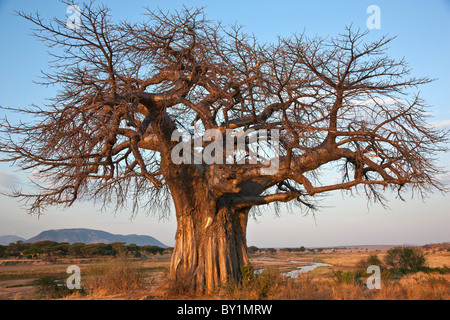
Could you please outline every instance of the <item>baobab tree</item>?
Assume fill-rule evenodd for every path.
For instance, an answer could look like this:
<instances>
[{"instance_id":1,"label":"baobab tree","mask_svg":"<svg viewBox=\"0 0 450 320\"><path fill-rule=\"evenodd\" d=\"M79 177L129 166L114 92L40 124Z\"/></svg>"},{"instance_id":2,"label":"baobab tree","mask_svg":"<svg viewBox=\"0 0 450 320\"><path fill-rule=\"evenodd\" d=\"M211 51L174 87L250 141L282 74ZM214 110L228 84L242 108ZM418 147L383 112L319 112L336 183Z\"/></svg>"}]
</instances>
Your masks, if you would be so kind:
<instances>
[{"instance_id":1,"label":"baobab tree","mask_svg":"<svg viewBox=\"0 0 450 320\"><path fill-rule=\"evenodd\" d=\"M300 209L315 210L317 196L336 190L358 190L371 201L385 203L383 191L387 188L401 196L408 190L423 196L426 192L445 189L436 178L440 171L435 158L438 152L445 151L446 133L426 124L429 108L415 91L418 86L429 83L432 79L411 77L407 62L386 56L386 47L394 39L385 36L376 41L367 41L366 33L349 27L341 34L329 39L309 38L304 34L294 34L270 44L262 44L237 26L226 26L206 19L203 9L184 9L174 12L148 11L143 22L113 21L108 8L91 3L82 7L79 28L68 28L65 21L54 19L47 22L37 14L18 13L34 24L34 36L48 45L54 59L43 73L43 84L56 86L57 93L47 104L28 108L4 108L11 112L23 113L28 120L14 125L5 118L1 123L0 150L4 161L11 161L21 168L32 172L37 186L35 192L14 191L11 195L27 201L30 212L39 214L48 206L70 206L78 199L92 199L121 208L131 201L134 212L150 209L165 215L173 203L177 222L176 241L170 265L170 275L175 279L188 276L197 291L213 291L227 280L239 280L242 266L249 263L246 244L247 223L251 210L263 205L286 203ZM252 153L252 139L265 129L267 145L272 145L263 157L260 152ZM331 167L341 175L342 181L324 182L323 169ZM237 137L244 132L243 147L238 148ZM176 132L188 133L192 139L180 139ZM206 150L212 158L226 161L205 161ZM192 161L198 154L203 155L200 161ZM275 170L263 171L275 163ZM215 132L213 139L205 133ZM185 160L174 162L174 156Z\"/></svg>"}]
</instances>

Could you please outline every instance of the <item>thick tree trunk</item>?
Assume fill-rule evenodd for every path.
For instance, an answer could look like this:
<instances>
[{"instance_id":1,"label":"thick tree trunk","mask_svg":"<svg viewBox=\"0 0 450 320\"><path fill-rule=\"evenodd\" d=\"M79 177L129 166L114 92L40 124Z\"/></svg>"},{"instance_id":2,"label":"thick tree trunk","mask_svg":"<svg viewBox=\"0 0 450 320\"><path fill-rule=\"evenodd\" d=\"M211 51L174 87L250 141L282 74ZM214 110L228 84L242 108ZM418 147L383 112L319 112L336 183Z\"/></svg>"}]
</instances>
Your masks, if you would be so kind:
<instances>
[{"instance_id":1,"label":"thick tree trunk","mask_svg":"<svg viewBox=\"0 0 450 320\"><path fill-rule=\"evenodd\" d=\"M177 222L176 242L170 265L170 275L173 280L184 281L188 278L193 289L202 292L211 292L228 281L238 281L241 275L241 267L249 262L246 243L246 228L249 209L234 210L224 203L220 204L210 196L205 183L200 183L182 188L179 184L172 192L176 210Z\"/></svg>"}]
</instances>

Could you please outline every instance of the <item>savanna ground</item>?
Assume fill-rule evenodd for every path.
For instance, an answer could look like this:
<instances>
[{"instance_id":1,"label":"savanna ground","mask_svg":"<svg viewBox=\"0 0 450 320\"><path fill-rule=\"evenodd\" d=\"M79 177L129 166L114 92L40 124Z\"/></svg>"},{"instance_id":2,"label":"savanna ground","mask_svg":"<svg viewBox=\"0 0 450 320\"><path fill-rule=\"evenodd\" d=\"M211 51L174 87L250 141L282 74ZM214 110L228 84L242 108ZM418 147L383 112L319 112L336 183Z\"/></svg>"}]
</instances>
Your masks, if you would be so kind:
<instances>
[{"instance_id":1,"label":"savanna ground","mask_svg":"<svg viewBox=\"0 0 450 320\"><path fill-rule=\"evenodd\" d=\"M389 248L385 247L373 247L324 249L320 251L291 252L280 250L260 250L250 254L252 265L244 270L244 275L241 284L228 284L213 294L203 296L188 291L187 282L170 283L167 276L171 253L140 258L120 257L96 259L61 259L50 261L46 259L8 259L0 260L0 299L134 299L259 299L308 300L373 299L416 300L441 299L450 300L450 274L447 266L450 266L450 243L429 245L420 248L425 255L427 271L411 272L404 274L391 274L383 271L381 275L381 288L369 290L367 286L367 278L371 274L361 274L360 262L372 255L377 255L382 262ZM82 290L68 290L64 282L70 275L66 273L67 267L74 264L80 266ZM299 275L295 278L286 277L282 274L315 262L330 264ZM255 275L254 270L262 271Z\"/></svg>"}]
</instances>

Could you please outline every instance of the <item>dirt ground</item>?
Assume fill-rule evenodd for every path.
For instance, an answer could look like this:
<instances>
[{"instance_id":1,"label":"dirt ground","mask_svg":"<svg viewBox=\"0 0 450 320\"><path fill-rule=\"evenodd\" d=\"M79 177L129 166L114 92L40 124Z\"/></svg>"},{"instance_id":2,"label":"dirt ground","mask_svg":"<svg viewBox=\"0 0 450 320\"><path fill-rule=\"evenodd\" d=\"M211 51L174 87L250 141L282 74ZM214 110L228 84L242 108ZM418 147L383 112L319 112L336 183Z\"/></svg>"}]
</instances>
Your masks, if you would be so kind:
<instances>
[{"instance_id":1,"label":"dirt ground","mask_svg":"<svg viewBox=\"0 0 450 320\"><path fill-rule=\"evenodd\" d=\"M308 275L329 275L335 270L353 270L360 259L367 258L369 254L377 254L381 259L389 248L383 247L373 247L369 248L325 249L320 252L285 252L280 250L276 253L268 253L260 251L250 255L252 265L255 270L274 268L288 272L314 263L320 263L329 264L329 266L322 266L308 272ZM104 259L59 259L55 262L51 263L42 260L0 259L0 299L37 299L33 282L42 275L56 275L68 277L66 273L67 267L74 264L80 266L82 282L84 273L90 266L108 261ZM170 254L165 254L135 260L150 280L146 288L119 294L79 296L75 293L65 299L165 299L165 289L162 281L167 273L170 260ZM441 267L445 265L450 266L450 243L446 246L434 246L424 249L429 267ZM171 296L170 299L201 299L205 298L210 299L215 297L193 296Z\"/></svg>"}]
</instances>

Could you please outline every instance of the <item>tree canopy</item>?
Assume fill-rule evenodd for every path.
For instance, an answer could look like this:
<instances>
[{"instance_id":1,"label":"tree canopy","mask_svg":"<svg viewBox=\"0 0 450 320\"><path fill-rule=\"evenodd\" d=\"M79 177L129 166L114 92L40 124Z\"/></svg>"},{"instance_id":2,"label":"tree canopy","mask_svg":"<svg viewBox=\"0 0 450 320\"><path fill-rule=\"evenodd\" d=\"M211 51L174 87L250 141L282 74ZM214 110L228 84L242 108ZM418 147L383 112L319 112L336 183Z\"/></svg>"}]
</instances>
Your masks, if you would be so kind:
<instances>
[{"instance_id":1,"label":"tree canopy","mask_svg":"<svg viewBox=\"0 0 450 320\"><path fill-rule=\"evenodd\" d=\"M39 213L49 205L71 206L77 199L92 199L121 208L129 201L136 212L143 208L164 215L173 199L177 216L178 229L171 269L190 273L200 286L206 282L210 290L218 282L226 282L230 274L236 279L247 260L245 234L250 208L273 203L289 203L305 209L314 209L318 195L337 190L362 190L369 201L385 202L383 191L390 188L401 197L407 189L423 196L429 191L446 190L437 177L442 171L435 160L439 153L447 150L448 133L427 124L430 108L417 92L417 88L433 81L427 77L413 77L405 60L390 58L386 49L394 37L384 36L374 41L367 41L367 33L349 26L336 36L324 38L295 33L271 43L261 43L237 25L226 26L206 18L204 9L183 9L171 12L148 10L142 22L114 21L107 7L91 2L82 6L79 28L68 28L65 21L55 19L47 21L37 14L18 13L35 25L34 36L49 46L53 60L43 74L43 84L56 86L58 92L46 105L3 109L27 115L30 120L16 125L4 120L0 124L0 151L3 161L14 162L20 169L32 171L39 189L34 194L16 191L13 195L29 201L30 212ZM174 162L180 142L194 145L183 155L183 159L195 159L198 153L203 154L202 161ZM265 141L272 145L261 154L253 151L261 130L266 133ZM341 181L324 181L323 170L331 166L341 174ZM204 161L207 153L214 159L230 157L238 161ZM175 132L188 132L188 140L173 139ZM276 160L275 170L266 173L272 162ZM242 134L244 147L239 149L239 138Z\"/></svg>"}]
</instances>

